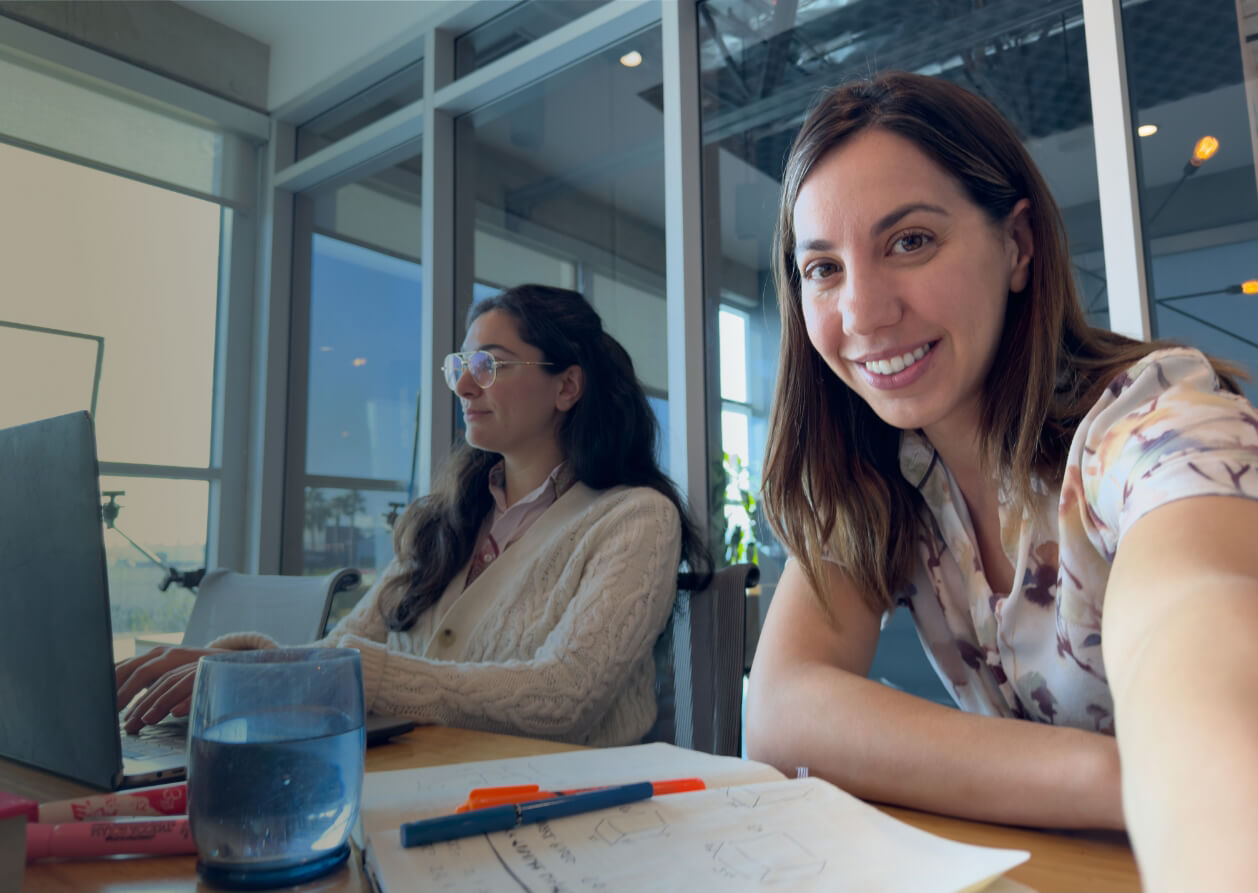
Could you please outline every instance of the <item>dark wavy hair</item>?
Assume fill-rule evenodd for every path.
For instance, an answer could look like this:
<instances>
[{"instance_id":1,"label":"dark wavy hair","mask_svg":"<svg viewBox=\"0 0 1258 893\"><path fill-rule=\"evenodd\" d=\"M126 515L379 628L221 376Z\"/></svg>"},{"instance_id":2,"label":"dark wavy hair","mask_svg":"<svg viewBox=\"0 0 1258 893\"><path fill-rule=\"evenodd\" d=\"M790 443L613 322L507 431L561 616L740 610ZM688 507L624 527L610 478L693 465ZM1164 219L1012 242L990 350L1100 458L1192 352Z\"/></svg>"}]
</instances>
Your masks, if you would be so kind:
<instances>
[{"instance_id":1,"label":"dark wavy hair","mask_svg":"<svg viewBox=\"0 0 1258 893\"><path fill-rule=\"evenodd\" d=\"M888 72L872 79L845 84L830 90L811 111L795 139L784 170L773 262L783 333L764 469L764 501L771 526L800 564L824 608L823 553L838 561L874 610L886 610L909 575L921 522L919 494L898 471L899 434L832 373L809 341L800 304L800 276L795 260L794 206L804 181L820 161L862 131L880 129L907 140L954 179L993 223L1004 220L1021 198L1030 199L1029 222L1034 246L1028 288L1007 300L1004 327L983 388L980 431L984 468L1008 475L1020 504L1030 503L1032 472L1059 477L1077 426L1115 376L1166 342L1140 342L1088 324L1076 294L1062 216L1043 178L1013 128L990 102L943 79L902 72ZM1236 392L1236 366L1212 359L1223 386Z\"/></svg>"},{"instance_id":2,"label":"dark wavy hair","mask_svg":"<svg viewBox=\"0 0 1258 893\"><path fill-rule=\"evenodd\" d=\"M676 505L682 525L682 559L706 581L712 569L710 558L675 486L654 460L659 427L624 346L604 331L598 314L579 292L525 283L472 305L465 326L489 311L501 311L514 319L521 339L540 350L551 366L536 367L554 376L575 365L583 369L583 395L568 412L559 429L560 446L573 478L598 491L620 485L651 487ZM488 474L502 456L463 443L455 449L430 493L414 501L398 521L394 533L395 556L412 569L383 583L379 605L391 630L408 630L439 598L451 579L469 560L485 518L494 505L488 487Z\"/></svg>"}]
</instances>

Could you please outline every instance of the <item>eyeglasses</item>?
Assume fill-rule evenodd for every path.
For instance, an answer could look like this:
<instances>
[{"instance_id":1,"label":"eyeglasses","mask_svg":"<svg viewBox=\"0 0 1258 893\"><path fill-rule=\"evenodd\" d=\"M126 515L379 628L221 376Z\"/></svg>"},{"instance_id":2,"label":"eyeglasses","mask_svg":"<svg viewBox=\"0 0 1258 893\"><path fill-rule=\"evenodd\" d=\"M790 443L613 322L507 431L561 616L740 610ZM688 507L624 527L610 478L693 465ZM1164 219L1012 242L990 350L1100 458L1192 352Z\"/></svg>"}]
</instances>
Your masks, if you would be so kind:
<instances>
[{"instance_id":1,"label":"eyeglasses","mask_svg":"<svg viewBox=\"0 0 1258 893\"><path fill-rule=\"evenodd\" d=\"M546 361L518 361L500 360L484 349L470 352L458 352L448 354L443 361L442 368L447 384L452 391L457 391L458 383L466 369L476 386L486 390L494 384L499 367L521 365L555 365Z\"/></svg>"}]
</instances>

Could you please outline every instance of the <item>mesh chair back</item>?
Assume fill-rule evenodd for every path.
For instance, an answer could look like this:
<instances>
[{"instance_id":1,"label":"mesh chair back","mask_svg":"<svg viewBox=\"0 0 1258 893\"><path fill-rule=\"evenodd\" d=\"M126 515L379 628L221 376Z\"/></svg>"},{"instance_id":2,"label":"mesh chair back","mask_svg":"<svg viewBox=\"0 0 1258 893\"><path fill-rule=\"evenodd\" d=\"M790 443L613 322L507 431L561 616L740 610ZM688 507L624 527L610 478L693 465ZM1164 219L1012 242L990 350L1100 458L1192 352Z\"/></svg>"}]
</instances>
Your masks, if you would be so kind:
<instances>
[{"instance_id":1,"label":"mesh chair back","mask_svg":"<svg viewBox=\"0 0 1258 893\"><path fill-rule=\"evenodd\" d=\"M243 631L260 632L268 635L282 645L304 645L321 637L329 615L334 594L357 585L362 576L357 569L344 568L323 576L294 576L245 574L223 569L209 571L198 585L196 598L182 641L183 645L202 646L223 634Z\"/></svg>"},{"instance_id":2,"label":"mesh chair back","mask_svg":"<svg viewBox=\"0 0 1258 893\"><path fill-rule=\"evenodd\" d=\"M708 588L694 591L694 575L683 573L678 576L678 593L672 614L655 647L657 720L646 741L664 741L714 754L740 755L742 690L746 615L746 589L757 584L760 573L755 565L739 564L715 571Z\"/></svg>"}]
</instances>

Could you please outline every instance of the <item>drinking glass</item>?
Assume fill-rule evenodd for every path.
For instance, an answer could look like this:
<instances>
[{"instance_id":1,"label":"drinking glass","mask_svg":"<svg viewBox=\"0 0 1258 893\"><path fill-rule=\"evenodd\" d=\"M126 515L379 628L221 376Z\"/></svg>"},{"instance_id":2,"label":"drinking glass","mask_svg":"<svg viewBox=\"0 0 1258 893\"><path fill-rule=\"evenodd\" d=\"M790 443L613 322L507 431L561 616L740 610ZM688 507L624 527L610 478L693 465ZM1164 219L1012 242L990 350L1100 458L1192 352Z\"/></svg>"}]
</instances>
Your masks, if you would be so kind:
<instances>
[{"instance_id":1,"label":"drinking glass","mask_svg":"<svg viewBox=\"0 0 1258 893\"><path fill-rule=\"evenodd\" d=\"M362 788L365 747L361 660L355 649L280 648L208 655L199 660L189 724L188 804L190 827L198 852L198 872L207 883L230 889L260 889L297 884L334 870L349 856L348 836L356 820Z\"/></svg>"}]
</instances>

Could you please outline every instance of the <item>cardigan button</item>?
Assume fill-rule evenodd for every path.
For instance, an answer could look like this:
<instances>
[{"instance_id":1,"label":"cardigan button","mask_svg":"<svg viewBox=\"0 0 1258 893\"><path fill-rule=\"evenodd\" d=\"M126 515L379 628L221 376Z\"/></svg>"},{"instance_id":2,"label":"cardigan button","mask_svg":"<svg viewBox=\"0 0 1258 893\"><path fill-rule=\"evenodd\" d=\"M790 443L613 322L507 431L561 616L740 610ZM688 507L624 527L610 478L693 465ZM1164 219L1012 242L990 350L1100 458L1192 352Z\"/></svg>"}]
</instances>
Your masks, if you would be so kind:
<instances>
[{"instance_id":1,"label":"cardigan button","mask_svg":"<svg viewBox=\"0 0 1258 893\"><path fill-rule=\"evenodd\" d=\"M454 643L455 635L453 629L447 628L441 631L440 635L441 645L444 647L449 647Z\"/></svg>"}]
</instances>

